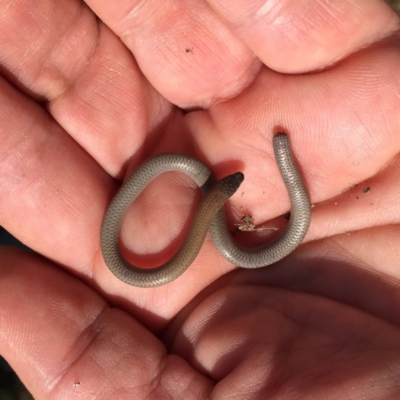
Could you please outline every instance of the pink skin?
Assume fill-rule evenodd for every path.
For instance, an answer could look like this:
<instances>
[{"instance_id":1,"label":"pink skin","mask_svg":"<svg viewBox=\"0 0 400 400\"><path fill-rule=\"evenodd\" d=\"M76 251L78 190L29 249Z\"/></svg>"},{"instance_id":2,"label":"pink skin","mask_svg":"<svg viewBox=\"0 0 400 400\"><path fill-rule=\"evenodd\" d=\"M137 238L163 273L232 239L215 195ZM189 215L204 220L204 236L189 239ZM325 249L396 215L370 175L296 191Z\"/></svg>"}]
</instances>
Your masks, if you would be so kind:
<instances>
[{"instance_id":1,"label":"pink skin","mask_svg":"<svg viewBox=\"0 0 400 400\"><path fill-rule=\"evenodd\" d=\"M0 81L0 224L40 254L5 248L0 248L0 351L37 399L67 398L170 399L224 399L232 397L247 399L386 399L399 397L400 325L400 201L400 58L399 17L381 0L228 1L212 0L205 2L92 0L85 2L7 0L0 7L0 54L3 77ZM233 225L248 211L257 225L286 213L290 204L272 154L271 137L275 130L287 130L315 206L305 245L271 268L256 271L238 270L219 255L208 238L194 264L176 282L154 289L136 289L116 280L104 265L99 248L99 230L104 211L119 185L142 161L154 154L170 151L193 155L209 163L218 177L240 168L247 178L227 207ZM193 185L181 175L169 174L149 186L130 211L121 230L125 248L143 263L159 263L169 258L182 241L199 197ZM241 239L248 243L266 242L267 229ZM271 226L284 226L279 217Z\"/></svg>"}]
</instances>

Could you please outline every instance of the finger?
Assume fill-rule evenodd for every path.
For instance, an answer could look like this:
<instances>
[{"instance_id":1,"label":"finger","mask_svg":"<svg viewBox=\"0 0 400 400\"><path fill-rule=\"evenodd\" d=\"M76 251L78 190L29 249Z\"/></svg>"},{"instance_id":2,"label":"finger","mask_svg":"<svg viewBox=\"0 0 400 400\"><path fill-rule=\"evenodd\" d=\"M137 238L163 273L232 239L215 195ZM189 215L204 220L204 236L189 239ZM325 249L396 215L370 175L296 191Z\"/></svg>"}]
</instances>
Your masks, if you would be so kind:
<instances>
[{"instance_id":1,"label":"finger","mask_svg":"<svg viewBox=\"0 0 400 400\"><path fill-rule=\"evenodd\" d=\"M98 250L98 239L95 233L100 225L102 213L114 184L110 178L97 163L50 118L43 108L17 91L4 80L0 80L1 127L0 170L1 177L0 192L2 200L0 204L0 224L25 244L40 253L86 276L92 276L93 268Z\"/></svg>"},{"instance_id":2,"label":"finger","mask_svg":"<svg viewBox=\"0 0 400 400\"><path fill-rule=\"evenodd\" d=\"M237 0L228 2L219 0L207 0L208 4L221 15L235 34L246 43L267 66L277 71L287 73L301 73L324 68L346 57L354 52L386 37L392 34L400 28L400 20L394 11L383 0L374 0L366 2L343 0L337 1L317 0L309 0L298 2L274 0L249 2L245 0Z\"/></svg>"},{"instance_id":3,"label":"finger","mask_svg":"<svg viewBox=\"0 0 400 400\"><path fill-rule=\"evenodd\" d=\"M232 199L235 204L237 219L244 213L251 213L254 223L258 225L289 210L289 200L276 167L272 150L272 134L278 130L286 130L290 136L294 153L299 164L313 203L325 201L354 188L339 199L339 207L332 205L332 201L316 206L318 217L312 220L308 239L340 233L351 230L399 222L398 204L399 190L393 186L398 174L396 159L400 151L400 119L397 110L400 105L400 79L392 73L400 67L400 54L398 50L397 39L393 38L351 57L336 68L308 76L281 75L269 70L263 71L253 85L240 97L215 107L208 112L199 112L188 115L189 126L198 139L200 154L208 149L210 162L215 165L223 165L235 159L246 177L240 190ZM356 198L355 191L371 185L370 197L363 196L364 204ZM341 216L346 216L347 221L342 221ZM383 62L376 63L377 58Z\"/></svg>"},{"instance_id":4,"label":"finger","mask_svg":"<svg viewBox=\"0 0 400 400\"><path fill-rule=\"evenodd\" d=\"M397 154L393 160L375 175L355 185L348 190L333 198L316 205L313 211L313 224L315 228L313 235L313 239L321 239L328 236L326 234L328 231L330 236L344 233L348 235L357 234L357 231L373 227L400 224L399 206L400 190L394 183L399 181L400 177L400 158ZM326 218L327 214L333 216L333 218Z\"/></svg>"},{"instance_id":5,"label":"finger","mask_svg":"<svg viewBox=\"0 0 400 400\"><path fill-rule=\"evenodd\" d=\"M371 388L371 379L378 383L382 378L388 393L397 393L397 384L400 336L397 327L384 318L380 319L352 306L330 300L324 293L312 294L304 293L302 288L315 287L322 281L328 286L328 278L332 279L330 293L336 292L339 298L343 283L347 291L350 285L346 280L350 277L353 290L346 293L350 302L355 297L369 301L366 297L372 297L370 303L382 300L381 311L386 307L390 307L392 316L398 310L399 298L397 293L395 304L389 302L396 289L384 277L375 275L367 281L368 272L362 270L356 275L351 270L347 276L344 270L352 267L346 263L328 259L330 254L320 252L322 259L317 258L309 269L309 256L300 269L292 261L281 263L283 267L241 272L242 276L248 275L249 280L235 279L230 284L212 293L188 314L186 318L176 322L167 333L173 351L177 354L193 357L210 377L218 382L212 394L217 398L237 397L238 392L244 398L288 398L275 393L294 393L297 398L320 399L322 391L324 398L338 398L337 384L341 391L339 398L357 396L361 393L368 393L370 399L379 398L382 387L378 384ZM362 288L357 287L356 276L362 279ZM333 274L335 267L341 270L341 276ZM290 290L282 289L280 282L288 286L290 281ZM325 267L329 268L328 277L324 280ZM388 376L382 377L382 371L392 371ZM391 296L385 295L385 290L390 290ZM272 275L275 279L262 279ZM262 286L269 281L271 286Z\"/></svg>"},{"instance_id":6,"label":"finger","mask_svg":"<svg viewBox=\"0 0 400 400\"><path fill-rule=\"evenodd\" d=\"M134 154L144 150L144 142L149 132L156 134L171 112L170 105L155 92L141 73L132 55L112 32L99 21L83 2L72 0L60 1L56 3L43 0L32 2L18 1L2 2L0 16L0 40L2 44L0 54L2 70L7 79L26 93L45 104L47 109L62 127L97 161L108 171L114 175L120 175L126 162Z\"/></svg>"},{"instance_id":7,"label":"finger","mask_svg":"<svg viewBox=\"0 0 400 400\"><path fill-rule=\"evenodd\" d=\"M400 237L399 233L400 223L384 225L343 234L308 243L297 251L296 256L292 255L280 262L279 268L266 269L258 274L242 277L249 284L264 284L325 297L359 310L398 327L400 326L400 317L398 311L400 304L400 293L398 289L400 278L400 259L399 255ZM242 278L237 274L236 279Z\"/></svg>"},{"instance_id":8,"label":"finger","mask_svg":"<svg viewBox=\"0 0 400 400\"><path fill-rule=\"evenodd\" d=\"M116 395L118 399L147 398L180 398L197 399L206 398L212 387L212 382L197 372L182 358L168 355L164 346L155 336L126 313L110 306L90 288L72 276L32 253L4 247L0 249L0 300L2 307L0 318L0 351L14 369L35 398L63 398L74 399L112 397Z\"/></svg>"},{"instance_id":9,"label":"finger","mask_svg":"<svg viewBox=\"0 0 400 400\"><path fill-rule=\"evenodd\" d=\"M91 0L86 2L94 11L120 38L133 53L142 71L155 88L172 102L182 107L207 107L214 103L233 97L248 85L259 68L259 64L251 51L242 44L220 20L204 1L199 0L194 2L177 2L173 0L161 1L128 1L116 3L103 0Z\"/></svg>"}]
</instances>

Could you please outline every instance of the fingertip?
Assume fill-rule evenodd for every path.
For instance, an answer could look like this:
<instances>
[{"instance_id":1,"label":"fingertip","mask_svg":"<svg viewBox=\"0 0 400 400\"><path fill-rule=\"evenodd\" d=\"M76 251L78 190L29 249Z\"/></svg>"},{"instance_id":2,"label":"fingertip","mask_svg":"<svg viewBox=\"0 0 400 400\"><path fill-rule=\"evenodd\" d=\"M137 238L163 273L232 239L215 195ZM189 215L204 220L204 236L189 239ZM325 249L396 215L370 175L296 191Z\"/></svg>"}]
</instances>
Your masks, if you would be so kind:
<instances>
[{"instance_id":1,"label":"fingertip","mask_svg":"<svg viewBox=\"0 0 400 400\"><path fill-rule=\"evenodd\" d=\"M361 48L365 47L390 35L399 29L399 19L395 12L384 2L380 0L373 0L361 3L356 1L340 0L334 2L309 0L298 2L284 2L277 0L249 2L242 0L235 0L228 3L218 0L208 0L211 5L230 25L232 29L254 52L263 62L268 67L282 73L302 73L323 69L344 58Z\"/></svg>"}]
</instances>

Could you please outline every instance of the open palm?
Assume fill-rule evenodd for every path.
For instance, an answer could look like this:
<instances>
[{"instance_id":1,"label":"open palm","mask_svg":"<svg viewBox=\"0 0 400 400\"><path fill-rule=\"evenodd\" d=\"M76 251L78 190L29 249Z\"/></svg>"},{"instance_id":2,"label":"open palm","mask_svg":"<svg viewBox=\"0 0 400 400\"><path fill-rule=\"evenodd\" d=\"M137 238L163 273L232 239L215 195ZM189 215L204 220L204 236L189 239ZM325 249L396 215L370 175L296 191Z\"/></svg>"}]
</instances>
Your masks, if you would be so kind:
<instances>
[{"instance_id":1,"label":"open palm","mask_svg":"<svg viewBox=\"0 0 400 400\"><path fill-rule=\"evenodd\" d=\"M400 157L400 54L399 19L384 1L354 2L343 1L261 2L208 0L191 2L163 1L39 1L5 0L0 5L0 54L3 77L0 81L0 224L39 254L8 248L0 248L0 351L37 399L179 399L344 399L348 398L381 399L397 398L400 351L400 227ZM208 237L194 264L178 280L157 289L138 289L118 281L105 266L99 247L100 223L109 202L124 179L150 156L171 151L195 156L210 165L218 178L239 169L245 173L245 181L229 203L228 218L233 227L243 214L250 213L255 223L283 228L289 201L274 160L271 141L276 130L287 130L314 206L306 243L285 259L271 267L253 271L236 269L220 256ZM169 173L155 180L136 202L125 219L121 233L123 244L139 264L158 264L168 259L181 243L200 196L191 180L179 174ZM270 240L270 229L237 237L250 246Z\"/></svg>"}]
</instances>

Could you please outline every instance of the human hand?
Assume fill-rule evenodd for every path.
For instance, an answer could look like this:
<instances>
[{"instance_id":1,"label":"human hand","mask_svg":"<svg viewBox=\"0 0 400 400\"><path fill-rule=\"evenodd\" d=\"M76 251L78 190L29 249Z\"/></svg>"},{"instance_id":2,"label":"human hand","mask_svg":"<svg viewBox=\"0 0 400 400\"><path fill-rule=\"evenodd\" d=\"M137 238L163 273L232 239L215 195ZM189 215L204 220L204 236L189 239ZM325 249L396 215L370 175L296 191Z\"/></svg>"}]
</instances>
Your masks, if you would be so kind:
<instances>
[{"instance_id":1,"label":"human hand","mask_svg":"<svg viewBox=\"0 0 400 400\"><path fill-rule=\"evenodd\" d=\"M14 1L1 6L0 36L3 78L1 82L1 225L44 257L13 249L0 249L1 351L36 398L186 398L287 398L328 399L358 397L381 399L396 397L400 338L399 327L399 218L398 201L400 98L398 17L380 0L358 6L348 2L269 2L256 14L247 2L170 2L117 3L87 0L90 9L79 2ZM209 163L218 177L240 168L247 178L229 204L232 225L244 212L250 212L258 225L288 211L289 201L273 158L271 140L277 128L287 130L315 207L305 245L277 265L255 271L237 270L222 259L208 238L194 264L177 281L156 289L138 289L119 282L105 267L99 248L99 233L102 215L119 185L142 161L154 154L170 151L193 155ZM138 259L142 263L164 262L179 246L198 197L186 178L172 173L154 181L127 216L121 233L124 243L133 254L157 253ZM265 230L241 239L254 244L270 240ZM279 218L272 225L283 224Z\"/></svg>"}]
</instances>

